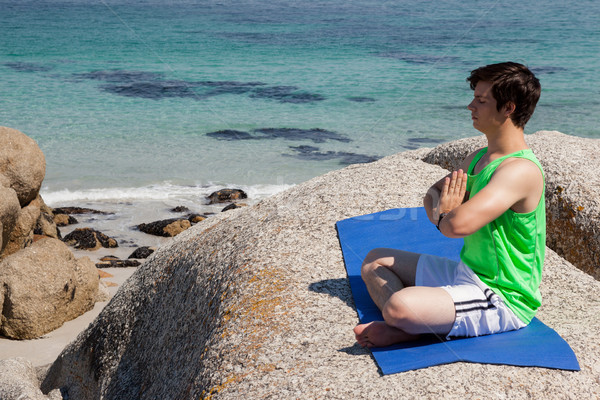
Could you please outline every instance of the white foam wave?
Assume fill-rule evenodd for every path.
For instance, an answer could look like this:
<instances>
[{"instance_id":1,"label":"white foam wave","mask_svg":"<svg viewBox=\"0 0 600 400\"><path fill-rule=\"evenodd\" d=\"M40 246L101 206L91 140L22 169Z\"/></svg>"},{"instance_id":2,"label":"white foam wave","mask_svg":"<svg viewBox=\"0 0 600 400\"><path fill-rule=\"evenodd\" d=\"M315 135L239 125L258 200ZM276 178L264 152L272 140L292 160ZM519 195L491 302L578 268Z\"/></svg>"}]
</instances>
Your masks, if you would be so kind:
<instances>
[{"instance_id":1,"label":"white foam wave","mask_svg":"<svg viewBox=\"0 0 600 400\"><path fill-rule=\"evenodd\" d=\"M144 187L93 188L78 190L63 189L54 191L42 188L41 194L45 202L51 206L56 206L61 204L88 201L100 202L105 201L155 201L182 200L197 200L204 197L217 190L225 188L236 188L244 190L248 195L250 200L260 200L285 190L293 186L288 184L230 185L222 185L212 184L197 186L189 186L175 185L168 182Z\"/></svg>"}]
</instances>

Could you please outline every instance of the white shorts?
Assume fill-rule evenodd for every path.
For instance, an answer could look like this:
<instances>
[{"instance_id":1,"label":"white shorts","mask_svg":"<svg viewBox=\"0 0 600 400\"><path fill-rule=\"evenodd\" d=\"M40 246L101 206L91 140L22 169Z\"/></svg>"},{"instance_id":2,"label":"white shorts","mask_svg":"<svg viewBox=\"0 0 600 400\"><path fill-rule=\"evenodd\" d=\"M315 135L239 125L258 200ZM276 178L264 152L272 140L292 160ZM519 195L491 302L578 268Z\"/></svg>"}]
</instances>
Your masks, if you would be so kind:
<instances>
[{"instance_id":1,"label":"white shorts","mask_svg":"<svg viewBox=\"0 0 600 400\"><path fill-rule=\"evenodd\" d=\"M516 316L506 305L503 300L486 285L480 279L471 269L462 262L458 263L449 259L432 255L422 254L419 259L417 266L415 282L416 286L440 287L448 292L454 301L456 313L455 322L447 337L470 337L498 333L522 328L527 325Z\"/></svg>"}]
</instances>

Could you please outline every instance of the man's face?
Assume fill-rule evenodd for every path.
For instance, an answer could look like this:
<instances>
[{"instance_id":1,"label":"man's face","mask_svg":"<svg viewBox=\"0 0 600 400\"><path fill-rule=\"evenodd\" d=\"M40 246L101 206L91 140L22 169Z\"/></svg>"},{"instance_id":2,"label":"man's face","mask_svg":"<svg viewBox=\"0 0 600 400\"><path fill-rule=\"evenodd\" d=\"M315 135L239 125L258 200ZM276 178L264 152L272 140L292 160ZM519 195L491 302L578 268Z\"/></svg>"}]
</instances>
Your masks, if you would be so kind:
<instances>
[{"instance_id":1,"label":"man's face","mask_svg":"<svg viewBox=\"0 0 600 400\"><path fill-rule=\"evenodd\" d=\"M478 82L474 91L474 99L467 107L471 112L474 127L482 133L491 132L501 126L507 118L504 113L504 107L499 112L497 109L497 103L492 94L491 90L492 86L491 82L480 81Z\"/></svg>"}]
</instances>

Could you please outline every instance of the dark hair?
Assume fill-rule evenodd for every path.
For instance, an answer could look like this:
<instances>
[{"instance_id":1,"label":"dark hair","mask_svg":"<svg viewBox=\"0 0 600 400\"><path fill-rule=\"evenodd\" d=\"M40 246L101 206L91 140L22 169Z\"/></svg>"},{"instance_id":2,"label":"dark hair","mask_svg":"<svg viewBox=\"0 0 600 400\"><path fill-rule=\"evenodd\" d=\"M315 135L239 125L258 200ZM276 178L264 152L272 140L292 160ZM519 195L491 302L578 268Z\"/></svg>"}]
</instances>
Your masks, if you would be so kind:
<instances>
[{"instance_id":1,"label":"dark hair","mask_svg":"<svg viewBox=\"0 0 600 400\"><path fill-rule=\"evenodd\" d=\"M475 69L467 79L470 84L471 89L474 90L478 82L483 81L492 83L492 94L497 103L497 109L498 111L510 101L515 105L515 110L510 117L514 124L518 127L523 128L530 118L533 113L540 96L541 88L539 81L531 71L524 65L512 62L506 62L504 63L492 64Z\"/></svg>"}]
</instances>

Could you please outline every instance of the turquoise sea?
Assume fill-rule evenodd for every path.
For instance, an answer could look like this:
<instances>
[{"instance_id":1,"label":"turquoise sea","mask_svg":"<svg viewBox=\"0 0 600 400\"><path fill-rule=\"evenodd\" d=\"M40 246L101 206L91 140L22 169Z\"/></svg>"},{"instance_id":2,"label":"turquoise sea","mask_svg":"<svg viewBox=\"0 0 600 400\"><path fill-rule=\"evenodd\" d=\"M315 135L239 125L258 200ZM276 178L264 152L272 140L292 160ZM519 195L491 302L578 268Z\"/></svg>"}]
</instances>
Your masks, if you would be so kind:
<instances>
[{"instance_id":1,"label":"turquoise sea","mask_svg":"<svg viewBox=\"0 0 600 400\"><path fill-rule=\"evenodd\" d=\"M540 103L525 131L554 130L583 137L600 137L600 2L596 0L561 1L387 0L242 0L164 1L148 0L0 0L0 125L16 128L35 139L45 153L48 168L42 194L51 205L88 201L137 202L159 200L191 204L215 187L232 186L245 188L256 199L350 163L365 162L397 152L476 134L466 107L473 94L464 80L471 70L483 64L511 60L527 64L540 78L543 89Z\"/></svg>"}]
</instances>

